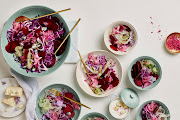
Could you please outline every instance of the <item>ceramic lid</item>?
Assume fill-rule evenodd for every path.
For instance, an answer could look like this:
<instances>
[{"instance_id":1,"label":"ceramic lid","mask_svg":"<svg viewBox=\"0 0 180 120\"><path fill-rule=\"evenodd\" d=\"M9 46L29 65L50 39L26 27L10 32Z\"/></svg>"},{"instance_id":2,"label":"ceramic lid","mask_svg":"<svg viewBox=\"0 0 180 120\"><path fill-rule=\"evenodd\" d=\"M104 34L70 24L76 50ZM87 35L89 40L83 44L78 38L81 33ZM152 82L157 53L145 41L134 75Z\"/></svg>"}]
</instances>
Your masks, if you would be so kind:
<instances>
[{"instance_id":1,"label":"ceramic lid","mask_svg":"<svg viewBox=\"0 0 180 120\"><path fill-rule=\"evenodd\" d=\"M139 105L140 101L138 94L133 90L129 88L125 88L121 91L120 96L121 98L124 103L125 104L130 108L135 108Z\"/></svg>"}]
</instances>

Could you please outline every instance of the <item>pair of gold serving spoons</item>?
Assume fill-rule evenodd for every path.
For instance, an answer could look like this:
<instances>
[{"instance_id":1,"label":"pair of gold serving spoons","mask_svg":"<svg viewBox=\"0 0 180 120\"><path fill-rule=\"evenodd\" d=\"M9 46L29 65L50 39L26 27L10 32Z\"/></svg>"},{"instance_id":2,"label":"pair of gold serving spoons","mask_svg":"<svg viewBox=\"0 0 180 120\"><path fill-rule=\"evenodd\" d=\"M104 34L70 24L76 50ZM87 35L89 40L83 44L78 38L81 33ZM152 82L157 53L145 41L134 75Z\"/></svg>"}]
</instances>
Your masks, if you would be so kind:
<instances>
[{"instance_id":1,"label":"pair of gold serving spoons","mask_svg":"<svg viewBox=\"0 0 180 120\"><path fill-rule=\"evenodd\" d=\"M56 14L61 12L65 12L66 11L71 10L71 8L67 9L66 9L59 11L55 12L41 16L33 18L31 18L31 19L26 16L20 16L15 19L15 22L20 22L21 23L25 21L29 21L41 18ZM64 39L63 42L62 42L54 53L53 55L55 55L52 57L56 58L56 55L59 50L68 38L74 29L77 25L81 19L79 17L79 19L73 27L68 34ZM56 61L57 60L55 60L51 67L55 65Z\"/></svg>"}]
</instances>

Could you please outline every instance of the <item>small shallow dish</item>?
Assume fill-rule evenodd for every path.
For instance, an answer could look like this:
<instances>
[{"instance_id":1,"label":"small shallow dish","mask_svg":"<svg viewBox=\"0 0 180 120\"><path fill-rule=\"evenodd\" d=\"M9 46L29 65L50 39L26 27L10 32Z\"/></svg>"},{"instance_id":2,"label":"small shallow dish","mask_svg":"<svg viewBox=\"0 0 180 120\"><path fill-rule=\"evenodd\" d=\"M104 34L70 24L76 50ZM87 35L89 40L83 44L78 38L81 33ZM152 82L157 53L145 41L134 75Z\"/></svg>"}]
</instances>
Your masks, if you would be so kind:
<instances>
[{"instance_id":1,"label":"small shallow dish","mask_svg":"<svg viewBox=\"0 0 180 120\"><path fill-rule=\"evenodd\" d=\"M129 23L124 21L118 21L113 23L106 29L106 30L104 34L104 42L107 48L113 53L117 55L123 55L127 54L133 50L137 43L138 39L138 35L135 28ZM130 29L134 31L134 37L135 43L132 47L128 47L126 52L116 51L114 50L110 47L111 43L109 42L110 38L109 37L110 33L114 27L119 26L117 25L122 25L120 24L128 26Z\"/></svg>"},{"instance_id":2,"label":"small shallow dish","mask_svg":"<svg viewBox=\"0 0 180 120\"><path fill-rule=\"evenodd\" d=\"M68 90L69 92L73 94L75 99L80 102L80 99L78 95L73 89L66 85L60 84L55 84L48 86L42 90L38 96L36 103L36 114L39 120L42 120L42 114L41 110L39 106L39 102L40 98L43 98L45 94L45 90L51 89L49 88L55 89L59 91L63 90L62 89L66 91ZM72 120L77 120L80 114L81 110L81 106L80 105L80 110L75 110L75 115Z\"/></svg>"},{"instance_id":3,"label":"small shallow dish","mask_svg":"<svg viewBox=\"0 0 180 120\"><path fill-rule=\"evenodd\" d=\"M136 58L130 65L128 69L128 75L129 79L133 86L140 90L149 90L155 87L156 86L157 86L161 79L162 74L162 70L160 65L154 58L147 56L143 56ZM142 60L143 59L148 60L146 59L151 60L152 60L156 65L159 70L158 74L159 78L153 83L151 83L153 84L144 88L138 86L134 83L134 79L132 78L131 71L133 66L138 60Z\"/></svg>"},{"instance_id":4,"label":"small shallow dish","mask_svg":"<svg viewBox=\"0 0 180 120\"><path fill-rule=\"evenodd\" d=\"M1 37L1 49L4 57L6 61L12 69L13 69L17 72L23 75L31 77L38 77L46 75L50 73L51 73L59 68L64 62L69 52L70 44L70 37L68 38L65 52L61 55L57 57L56 56L56 60L59 60L52 68L49 68L48 71L44 71L40 73L34 72L28 72L27 74L26 69L24 69L20 68L20 64L14 60L13 54L8 53L5 49L5 47L8 43L7 36L7 30L13 27L12 25L14 20L19 16L26 16L30 18L33 18L38 15L43 15L51 13L56 11L44 6L30 6L23 8L14 13L7 21L4 26ZM63 18L58 14L56 14L52 16L56 16L59 19L62 24L63 22L63 27L65 30L66 31L64 35L65 37L69 32L69 30L67 25ZM62 59L60 60L58 59Z\"/></svg>"},{"instance_id":5,"label":"small shallow dish","mask_svg":"<svg viewBox=\"0 0 180 120\"><path fill-rule=\"evenodd\" d=\"M166 37L165 46L166 50L173 54L177 54L180 53L180 50L177 50L169 49L167 45L167 40L168 42L169 37L173 36L173 35L178 37L179 39L180 37L180 33L176 32L169 34L167 38Z\"/></svg>"},{"instance_id":6,"label":"small shallow dish","mask_svg":"<svg viewBox=\"0 0 180 120\"><path fill-rule=\"evenodd\" d=\"M121 115L117 115L111 106L112 106L113 102L122 102L121 98L117 98L113 100L112 101L109 106L109 111L112 116L117 119L122 119L126 118L129 114L130 112L130 108L128 108L128 110L126 114L119 116Z\"/></svg>"},{"instance_id":7,"label":"small shallow dish","mask_svg":"<svg viewBox=\"0 0 180 120\"><path fill-rule=\"evenodd\" d=\"M113 60L116 64L114 68L114 69L116 72L117 76L119 80L119 84L115 87L110 90L109 90L105 92L103 93L105 94L99 95L95 94L91 89L89 86L84 80L87 78L85 72L84 74L83 67L84 69L82 62L80 61L77 63L76 74L77 81L79 85L85 93L86 93L94 97L105 97L113 93L118 87L121 82L122 78L122 68L120 62L116 56L104 50L97 50L99 51L95 51L91 52L96 56L97 55L103 55ZM84 63L88 58L88 54L84 56L83 59Z\"/></svg>"},{"instance_id":8,"label":"small shallow dish","mask_svg":"<svg viewBox=\"0 0 180 120\"><path fill-rule=\"evenodd\" d=\"M166 114L170 114L169 110L165 104L159 101L155 100L150 100L142 104L139 108L137 112L136 119L137 120L142 120L141 114L142 110L143 107L147 104L151 103L152 101L156 102L156 103L164 108ZM170 117L168 117L167 120L170 120Z\"/></svg>"},{"instance_id":9,"label":"small shallow dish","mask_svg":"<svg viewBox=\"0 0 180 120\"><path fill-rule=\"evenodd\" d=\"M0 106L0 116L1 116L8 119L8 118L12 118L17 116L24 112L24 111L26 108L27 99L24 93L24 91L21 97L20 98L20 102L16 105L12 107L3 103L3 101L2 103L3 99L6 99L10 97L11 96L8 96L4 94L7 88L10 87L20 87L16 79L14 78L4 78L0 80L0 102L1 100L0 104L1 108ZM18 109L19 104L20 105L23 105L22 108Z\"/></svg>"},{"instance_id":10,"label":"small shallow dish","mask_svg":"<svg viewBox=\"0 0 180 120\"><path fill-rule=\"evenodd\" d=\"M87 120L88 117L93 118L93 117L97 117L104 118L104 120L109 120L107 117L100 113L94 112L86 114L83 118L80 119L83 120Z\"/></svg>"}]
</instances>

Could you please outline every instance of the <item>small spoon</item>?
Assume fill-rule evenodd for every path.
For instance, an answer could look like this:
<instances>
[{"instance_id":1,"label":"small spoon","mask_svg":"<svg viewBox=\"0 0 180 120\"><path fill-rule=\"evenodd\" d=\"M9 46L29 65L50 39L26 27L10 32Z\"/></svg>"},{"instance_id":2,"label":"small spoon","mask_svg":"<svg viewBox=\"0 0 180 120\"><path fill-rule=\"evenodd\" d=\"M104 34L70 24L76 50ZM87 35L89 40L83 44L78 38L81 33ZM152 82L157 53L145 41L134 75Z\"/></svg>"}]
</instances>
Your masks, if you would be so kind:
<instances>
[{"instance_id":1,"label":"small spoon","mask_svg":"<svg viewBox=\"0 0 180 120\"><path fill-rule=\"evenodd\" d=\"M26 16L20 16L15 19L15 22L20 22L20 23L28 20L32 20L37 19L48 16L56 14L62 12L66 11L71 10L71 8L67 8L69 9L66 9L59 11L48 14L42 16L36 17L31 19Z\"/></svg>"}]
</instances>

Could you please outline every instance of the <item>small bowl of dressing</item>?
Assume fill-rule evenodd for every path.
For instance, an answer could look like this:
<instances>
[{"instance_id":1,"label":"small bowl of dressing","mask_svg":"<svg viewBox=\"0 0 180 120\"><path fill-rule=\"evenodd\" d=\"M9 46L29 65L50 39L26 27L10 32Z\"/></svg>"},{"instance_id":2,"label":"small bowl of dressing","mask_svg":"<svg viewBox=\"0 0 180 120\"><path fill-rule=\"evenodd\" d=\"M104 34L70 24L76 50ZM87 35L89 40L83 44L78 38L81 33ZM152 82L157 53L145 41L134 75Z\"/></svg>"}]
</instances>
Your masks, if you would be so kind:
<instances>
[{"instance_id":1,"label":"small bowl of dressing","mask_svg":"<svg viewBox=\"0 0 180 120\"><path fill-rule=\"evenodd\" d=\"M132 108L136 108L139 104L140 101L139 98L138 94L133 90L129 88L126 88L122 90L120 94L120 98L119 96L115 95L111 97L111 101L109 105L109 111L112 116L117 119L123 119L129 116L130 112Z\"/></svg>"}]
</instances>

